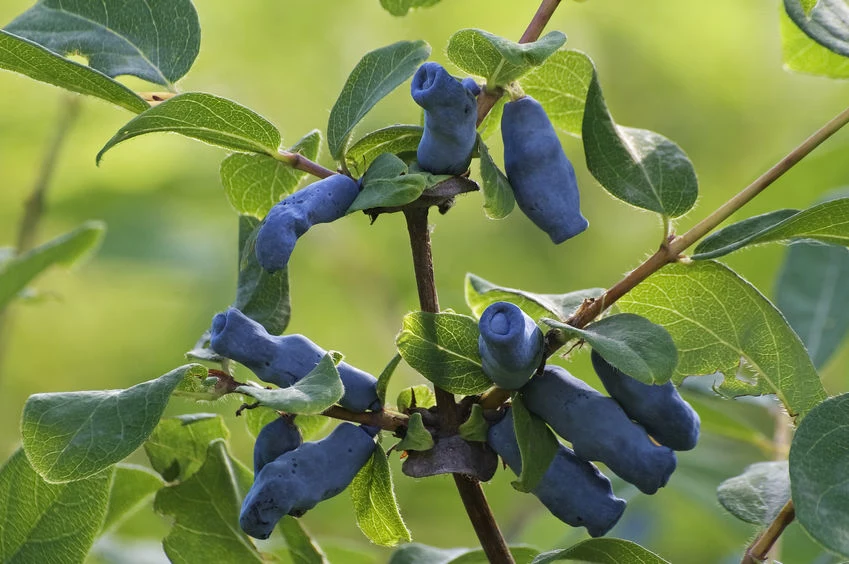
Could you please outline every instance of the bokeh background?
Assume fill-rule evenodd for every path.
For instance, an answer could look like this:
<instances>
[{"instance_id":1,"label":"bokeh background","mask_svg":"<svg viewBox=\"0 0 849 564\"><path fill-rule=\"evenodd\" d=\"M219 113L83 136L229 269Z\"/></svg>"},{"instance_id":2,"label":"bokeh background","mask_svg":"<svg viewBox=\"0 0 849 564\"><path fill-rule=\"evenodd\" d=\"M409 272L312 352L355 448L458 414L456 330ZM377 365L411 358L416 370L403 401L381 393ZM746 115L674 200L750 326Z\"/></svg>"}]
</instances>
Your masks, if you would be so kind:
<instances>
[{"instance_id":1,"label":"bokeh background","mask_svg":"<svg viewBox=\"0 0 849 564\"><path fill-rule=\"evenodd\" d=\"M46 299L14 306L7 349L0 360L0 460L19 445L19 416L27 395L39 392L126 387L158 376L185 361L183 355L234 294L237 218L226 201L217 174L224 151L173 135L155 135L133 140L110 152L99 169L93 160L98 149L131 115L99 101L86 100L60 160L39 238L42 242L90 219L103 219L110 227L101 250L91 261L73 272L53 270L36 283ZM849 84L790 73L782 70L777 0L738 1L598 0L585 3L564 2L549 26L569 35L568 46L587 52L597 63L606 98L618 123L659 131L683 146L695 164L702 188L698 206L678 224L681 231L735 193L847 104ZM276 123L289 144L313 128L325 128L330 109L349 72L365 52L400 39L425 38L433 47L435 60L448 63L443 51L450 35L459 28L476 27L517 39L538 6L535 0L445 0L440 6L397 19L382 11L377 0L315 0L307 2L196 0L203 32L201 55L180 88L210 92L237 100ZM608 196L586 172L579 139L562 138L582 185L583 211L592 226L583 236L556 247L518 211L500 222L485 219L478 194L463 197L448 215L432 217L436 272L442 307L464 312L463 277L469 271L501 284L549 294L611 284L656 248L661 228L656 216L633 209ZM294 314L289 331L304 333L325 347L343 351L350 362L376 374L392 356L402 315L418 306L405 228L401 217L383 216L371 227L365 216L357 215L313 230L300 243L290 265ZM629 511L611 535L639 541L675 563L734 562L755 530L727 515L714 499L718 482L771 455L748 444L707 436L694 452L680 454L680 467L667 488L651 498L619 484L618 494L630 498ZM11 244L60 108L61 91L4 71L0 82L0 246ZM398 497L415 541L442 547L476 546L474 534L448 476L416 481L402 476L393 457ZM849 183L849 133L843 131L738 214L738 219L782 207L805 207L829 190ZM512 491L509 472L501 472L485 489L508 540L550 550L583 537L547 514L535 498ZM385 562L390 551L371 546L355 527L349 497L341 494L302 519L334 562ZM169 526L148 507L131 519L91 557L93 562L165 562L159 543ZM771 245L736 254L726 261L770 296L784 249ZM361 132L392 123L416 123L420 114L403 87L378 105L357 131ZM175 399L169 413L216 410L227 415L234 453L249 462L251 442L233 402L201 407ZM785 534L783 562L830 562L796 524ZM828 391L836 393L849 389L849 350L845 347L822 372ZM762 408L727 404L768 437L772 432L770 416ZM4 0L0 5L0 23L6 24L32 4L31 0ZM572 357L569 370L595 384L586 353ZM402 364L388 397L420 379Z\"/></svg>"}]
</instances>

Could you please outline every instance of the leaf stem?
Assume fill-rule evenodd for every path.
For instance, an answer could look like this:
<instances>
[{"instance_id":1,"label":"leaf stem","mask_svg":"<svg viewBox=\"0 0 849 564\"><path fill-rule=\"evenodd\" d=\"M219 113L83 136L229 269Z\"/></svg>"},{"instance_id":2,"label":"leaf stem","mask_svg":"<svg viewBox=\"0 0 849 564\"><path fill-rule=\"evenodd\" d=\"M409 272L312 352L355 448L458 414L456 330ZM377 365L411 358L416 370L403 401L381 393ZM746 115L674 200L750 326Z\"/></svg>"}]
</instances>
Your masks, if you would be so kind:
<instances>
[{"instance_id":1,"label":"leaf stem","mask_svg":"<svg viewBox=\"0 0 849 564\"><path fill-rule=\"evenodd\" d=\"M280 150L275 157L278 160L285 163L294 168L308 173L319 178L326 178L332 176L337 173L320 165L300 154L295 152Z\"/></svg>"},{"instance_id":2,"label":"leaf stem","mask_svg":"<svg viewBox=\"0 0 849 564\"><path fill-rule=\"evenodd\" d=\"M395 431L400 428L407 426L409 419L407 415L397 412L385 409L380 411L360 413L350 411L339 406L332 406L323 412L322 415L341 420L377 427L389 431Z\"/></svg>"},{"instance_id":3,"label":"leaf stem","mask_svg":"<svg viewBox=\"0 0 849 564\"><path fill-rule=\"evenodd\" d=\"M24 212L19 225L16 242L15 253L19 255L31 249L34 245L45 209L45 199L49 188L62 150L69 134L80 113L82 97L74 94L66 94L61 96L59 114L52 138L43 157L38 176L24 205ZM8 335L10 320L7 308L0 308L0 376L2 376L2 366Z\"/></svg>"},{"instance_id":4,"label":"leaf stem","mask_svg":"<svg viewBox=\"0 0 849 564\"><path fill-rule=\"evenodd\" d=\"M498 564L516 564L500 531L479 482L475 479L455 473L453 477L466 511L489 561ZM421 310L433 313L439 313L439 306L434 274L430 235L428 224L428 208L413 208L405 211L413 258L413 262ZM435 386L436 397L441 429L455 433L459 423L459 415L454 395Z\"/></svg>"},{"instance_id":5,"label":"leaf stem","mask_svg":"<svg viewBox=\"0 0 849 564\"><path fill-rule=\"evenodd\" d=\"M791 499L781 510L774 520L768 527L752 544L746 551L740 564L754 564L763 562L768 556L769 551L777 541L785 529L795 518L795 507Z\"/></svg>"}]
</instances>

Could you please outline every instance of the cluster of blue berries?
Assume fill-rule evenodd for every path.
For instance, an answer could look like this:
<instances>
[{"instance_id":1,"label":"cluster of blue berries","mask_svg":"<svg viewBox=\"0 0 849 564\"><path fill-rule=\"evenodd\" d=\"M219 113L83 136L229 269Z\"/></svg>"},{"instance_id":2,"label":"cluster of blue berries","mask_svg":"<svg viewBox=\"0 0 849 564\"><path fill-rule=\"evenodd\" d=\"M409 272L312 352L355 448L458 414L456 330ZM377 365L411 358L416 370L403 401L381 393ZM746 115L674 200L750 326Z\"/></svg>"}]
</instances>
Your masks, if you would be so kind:
<instances>
[{"instance_id":1,"label":"cluster of blue berries","mask_svg":"<svg viewBox=\"0 0 849 564\"><path fill-rule=\"evenodd\" d=\"M653 494L667 483L677 464L675 452L695 448L701 424L698 415L680 395L671 381L659 386L643 384L613 367L596 351L592 350L592 363L610 397L604 396L559 366L547 365L541 374L536 374L544 353L544 337L534 321L515 305L497 301L485 310L479 322L479 347L484 371L498 387L518 391L527 409L544 420L557 434L572 444L572 450L560 444L557 455L533 492L556 517L573 526L584 526L592 536L603 535L615 525L625 509L625 501L614 496L609 481L590 461L602 462L613 472L646 494ZM489 429L488 442L514 472L521 473L522 465L513 425L511 409L507 407L505 417Z\"/></svg>"},{"instance_id":2,"label":"cluster of blue berries","mask_svg":"<svg viewBox=\"0 0 849 564\"><path fill-rule=\"evenodd\" d=\"M373 438L378 432L377 428L342 423L329 435L320 441L303 443L300 433L289 416L278 419L264 427L258 436L254 448L255 481L244 501L240 518L241 528L255 538L268 538L279 520L286 514L300 516L320 502L338 494L346 488L371 456L375 446ZM291 386L309 374L327 353L303 335L272 336L261 325L233 307L213 317L210 346L216 353L244 364L262 380L283 388ZM340 402L343 407L356 412L381 409L382 405L377 394L377 381L373 376L342 361L337 367L345 390Z\"/></svg>"}]
</instances>

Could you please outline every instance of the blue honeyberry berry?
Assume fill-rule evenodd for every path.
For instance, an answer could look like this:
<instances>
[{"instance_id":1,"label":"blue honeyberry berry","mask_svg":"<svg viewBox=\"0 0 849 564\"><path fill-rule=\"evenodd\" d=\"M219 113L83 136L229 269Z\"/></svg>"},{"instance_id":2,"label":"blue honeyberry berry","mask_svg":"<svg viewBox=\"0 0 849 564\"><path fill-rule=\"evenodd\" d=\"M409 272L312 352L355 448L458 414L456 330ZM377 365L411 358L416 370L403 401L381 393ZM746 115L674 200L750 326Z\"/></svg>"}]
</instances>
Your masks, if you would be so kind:
<instances>
[{"instance_id":1,"label":"blue honeyberry berry","mask_svg":"<svg viewBox=\"0 0 849 564\"><path fill-rule=\"evenodd\" d=\"M331 222L343 217L359 193L359 184L350 177L341 174L337 174L317 181L304 188L293 193L278 203L270 210L257 235L255 251L258 262L266 271L275 272L286 267L298 239L314 225Z\"/></svg>"},{"instance_id":2,"label":"blue honeyberry berry","mask_svg":"<svg viewBox=\"0 0 849 564\"><path fill-rule=\"evenodd\" d=\"M481 90L480 85L476 82L474 78L470 77L465 77L467 78L462 79L461 84L471 93L476 97L480 94Z\"/></svg>"},{"instance_id":3,"label":"blue honeyberry berry","mask_svg":"<svg viewBox=\"0 0 849 564\"><path fill-rule=\"evenodd\" d=\"M254 473L258 474L264 466L284 454L300 446L303 441L300 431L295 423L292 416L281 416L264 426L256 438L254 446Z\"/></svg>"},{"instance_id":4,"label":"blue honeyberry berry","mask_svg":"<svg viewBox=\"0 0 849 564\"><path fill-rule=\"evenodd\" d=\"M251 370L263 381L274 384L282 388L289 387L309 374L326 355L326 351L302 335L273 336L266 331L264 327L235 308L229 308L226 312L217 314L212 323L210 346L216 353L241 363ZM381 405L377 395L377 380L371 375L344 362L336 365L346 391L339 403L347 409L358 412L380 409Z\"/></svg>"},{"instance_id":5,"label":"blue honeyberry berry","mask_svg":"<svg viewBox=\"0 0 849 564\"><path fill-rule=\"evenodd\" d=\"M507 302L495 302L486 308L479 321L479 349L484 373L499 387L510 390L516 390L526 384L540 364L543 355L544 335L533 320L515 305Z\"/></svg>"},{"instance_id":6,"label":"blue honeyberry berry","mask_svg":"<svg viewBox=\"0 0 849 564\"><path fill-rule=\"evenodd\" d=\"M360 427L347 423L341 423L325 438L316 442L308 442L265 465L258 474L243 503L239 520L241 528L250 536L261 539L268 538L278 522L285 515L301 516L320 502L339 494L347 487L373 454L375 443L371 435Z\"/></svg>"},{"instance_id":7,"label":"blue honeyberry berry","mask_svg":"<svg viewBox=\"0 0 849 564\"><path fill-rule=\"evenodd\" d=\"M561 436L572 443L575 454L582 459L602 462L621 478L637 487L642 493L653 494L667 483L677 464L675 453L667 447L655 445L642 427L632 422L616 401L601 394L559 366L548 365L542 375L537 375L520 391L528 409L543 419Z\"/></svg>"},{"instance_id":8,"label":"blue honeyberry berry","mask_svg":"<svg viewBox=\"0 0 849 564\"><path fill-rule=\"evenodd\" d=\"M560 444L554 459L538 484L532 492L555 517L573 527L584 526L592 537L605 535L617 522L625 510L626 502L613 494L610 482L594 465L576 456L574 452ZM522 466L520 450L515 436L512 410L508 409L505 417L489 429L487 442L517 475L521 474Z\"/></svg>"},{"instance_id":9,"label":"blue honeyberry berry","mask_svg":"<svg viewBox=\"0 0 849 564\"><path fill-rule=\"evenodd\" d=\"M638 381L612 366L594 350L591 355L593 366L603 385L612 398L617 401L627 415L643 427L658 443L677 451L685 451L694 448L698 441L700 429L700 418L694 409L681 397L676 388L671 382L660 385L649 385Z\"/></svg>"},{"instance_id":10,"label":"blue honeyberry berry","mask_svg":"<svg viewBox=\"0 0 849 564\"><path fill-rule=\"evenodd\" d=\"M588 222L580 212L580 200L574 168L565 154L555 131L542 106L530 96L525 97L505 104L501 123L504 152L505 171L519 207L532 222L549 235L555 244L561 243L587 230Z\"/></svg>"},{"instance_id":11,"label":"blue honeyberry berry","mask_svg":"<svg viewBox=\"0 0 849 564\"><path fill-rule=\"evenodd\" d=\"M424 133L417 150L418 165L424 170L434 174L460 175L468 170L477 138L476 126L477 114L477 105L475 95L440 65L434 62L427 62L420 67L412 79L411 94L415 102L425 110Z\"/></svg>"}]
</instances>

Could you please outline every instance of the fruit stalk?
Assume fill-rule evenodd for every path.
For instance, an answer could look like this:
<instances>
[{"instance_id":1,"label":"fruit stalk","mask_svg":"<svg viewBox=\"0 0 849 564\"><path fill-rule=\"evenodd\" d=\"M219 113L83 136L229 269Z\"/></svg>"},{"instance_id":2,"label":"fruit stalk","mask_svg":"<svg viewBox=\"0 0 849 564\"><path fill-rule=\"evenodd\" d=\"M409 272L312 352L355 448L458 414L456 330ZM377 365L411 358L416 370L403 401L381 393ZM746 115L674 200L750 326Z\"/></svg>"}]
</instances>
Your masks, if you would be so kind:
<instances>
[{"instance_id":1,"label":"fruit stalk","mask_svg":"<svg viewBox=\"0 0 849 564\"><path fill-rule=\"evenodd\" d=\"M479 482L474 479L458 474L453 474L454 480L465 508L481 544L490 562L498 564L516 564L499 529ZM421 311L439 313L439 306L434 274L430 235L428 224L428 209L408 209L405 214L409 234ZM456 431L459 423L458 411L453 394L434 386L441 428L448 432Z\"/></svg>"}]
</instances>

